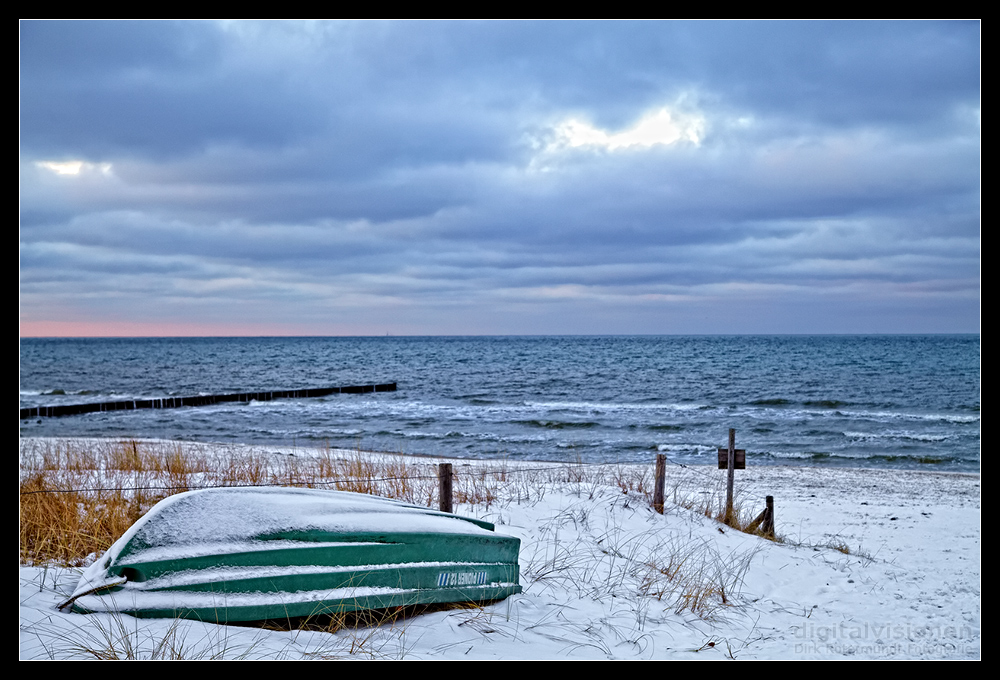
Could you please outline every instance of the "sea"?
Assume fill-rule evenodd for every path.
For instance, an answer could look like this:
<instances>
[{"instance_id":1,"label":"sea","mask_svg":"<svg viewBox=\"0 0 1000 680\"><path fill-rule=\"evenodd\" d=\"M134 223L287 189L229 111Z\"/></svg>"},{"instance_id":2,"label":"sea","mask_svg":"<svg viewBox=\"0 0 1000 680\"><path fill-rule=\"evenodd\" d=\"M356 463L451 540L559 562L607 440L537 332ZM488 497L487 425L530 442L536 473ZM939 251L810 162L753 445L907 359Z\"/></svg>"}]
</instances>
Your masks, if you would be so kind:
<instances>
[{"instance_id":1,"label":"sea","mask_svg":"<svg viewBox=\"0 0 1000 680\"><path fill-rule=\"evenodd\" d=\"M980 468L981 343L978 335L682 336L95 338L91 339L20 339L20 407L357 385L396 382L398 391L175 408L108 412L20 419L21 437L147 438L305 448L332 447L458 458L650 464L659 452L682 465L714 465L732 427L750 465L800 465L978 472Z\"/></svg>"}]
</instances>

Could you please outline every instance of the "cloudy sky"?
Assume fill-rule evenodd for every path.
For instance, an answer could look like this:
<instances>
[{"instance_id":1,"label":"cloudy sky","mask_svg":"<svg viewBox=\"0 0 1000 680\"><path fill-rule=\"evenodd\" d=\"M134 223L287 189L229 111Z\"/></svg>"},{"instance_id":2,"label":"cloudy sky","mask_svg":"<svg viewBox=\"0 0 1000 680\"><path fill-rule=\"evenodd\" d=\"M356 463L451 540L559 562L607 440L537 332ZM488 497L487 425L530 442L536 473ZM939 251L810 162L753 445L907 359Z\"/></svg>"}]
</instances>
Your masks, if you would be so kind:
<instances>
[{"instance_id":1,"label":"cloudy sky","mask_svg":"<svg viewBox=\"0 0 1000 680\"><path fill-rule=\"evenodd\" d=\"M20 331L22 336L979 332L981 225L980 26L977 22L444 22L24 22L20 24Z\"/></svg>"}]
</instances>

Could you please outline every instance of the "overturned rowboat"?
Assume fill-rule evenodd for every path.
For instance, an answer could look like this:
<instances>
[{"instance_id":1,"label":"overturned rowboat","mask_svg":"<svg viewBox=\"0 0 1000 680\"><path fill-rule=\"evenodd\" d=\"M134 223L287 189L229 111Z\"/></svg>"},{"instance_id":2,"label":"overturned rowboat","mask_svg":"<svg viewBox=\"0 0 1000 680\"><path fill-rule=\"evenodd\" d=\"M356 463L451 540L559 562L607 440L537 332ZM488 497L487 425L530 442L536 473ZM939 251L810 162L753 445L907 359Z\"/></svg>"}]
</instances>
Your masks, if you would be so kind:
<instances>
[{"instance_id":1,"label":"overturned rowboat","mask_svg":"<svg viewBox=\"0 0 1000 680\"><path fill-rule=\"evenodd\" d=\"M289 488L229 488L187 492L164 499L130 528L101 558L85 571L73 596L61 605L81 613L118 612L146 618L176 617L223 623L269 620L434 603L496 601L522 591L518 581L519 539L494 533L493 524L379 497L353 493Z\"/></svg>"}]
</instances>

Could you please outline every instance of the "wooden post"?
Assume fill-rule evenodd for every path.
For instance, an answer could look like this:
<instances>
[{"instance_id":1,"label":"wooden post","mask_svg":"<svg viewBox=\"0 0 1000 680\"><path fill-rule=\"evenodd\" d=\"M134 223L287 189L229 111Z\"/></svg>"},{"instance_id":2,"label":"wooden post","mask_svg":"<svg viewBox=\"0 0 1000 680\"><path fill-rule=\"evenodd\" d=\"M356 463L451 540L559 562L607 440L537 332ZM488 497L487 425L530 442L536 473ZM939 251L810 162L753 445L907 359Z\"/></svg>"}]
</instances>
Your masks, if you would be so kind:
<instances>
[{"instance_id":1,"label":"wooden post","mask_svg":"<svg viewBox=\"0 0 1000 680\"><path fill-rule=\"evenodd\" d=\"M744 530L745 533L752 533L762 523L766 516L766 509L760 513Z\"/></svg>"},{"instance_id":2,"label":"wooden post","mask_svg":"<svg viewBox=\"0 0 1000 680\"><path fill-rule=\"evenodd\" d=\"M443 512L453 513L452 490L452 463L439 463L439 509Z\"/></svg>"},{"instance_id":3,"label":"wooden post","mask_svg":"<svg viewBox=\"0 0 1000 680\"><path fill-rule=\"evenodd\" d=\"M733 493L734 481L735 459L735 429L729 428L728 456L727 469L727 497L725 515L725 523L729 525L733 524Z\"/></svg>"},{"instance_id":4,"label":"wooden post","mask_svg":"<svg viewBox=\"0 0 1000 680\"><path fill-rule=\"evenodd\" d=\"M655 473L655 481L653 503L654 510L659 514L663 514L664 508L665 465L665 454L657 454Z\"/></svg>"},{"instance_id":5,"label":"wooden post","mask_svg":"<svg viewBox=\"0 0 1000 680\"><path fill-rule=\"evenodd\" d=\"M743 530L747 533L753 533L759 525L760 533L767 537L774 538L774 511L773 496L766 496L766 508Z\"/></svg>"}]
</instances>

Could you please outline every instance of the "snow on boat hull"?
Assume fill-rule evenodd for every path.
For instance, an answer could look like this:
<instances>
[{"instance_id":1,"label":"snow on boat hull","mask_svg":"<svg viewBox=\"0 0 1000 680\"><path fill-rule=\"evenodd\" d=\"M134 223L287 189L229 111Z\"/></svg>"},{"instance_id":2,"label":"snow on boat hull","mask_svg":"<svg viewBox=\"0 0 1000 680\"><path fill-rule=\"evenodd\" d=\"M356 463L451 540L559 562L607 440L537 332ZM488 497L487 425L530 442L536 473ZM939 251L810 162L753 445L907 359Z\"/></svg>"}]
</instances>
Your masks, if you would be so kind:
<instances>
[{"instance_id":1,"label":"snow on boat hull","mask_svg":"<svg viewBox=\"0 0 1000 680\"><path fill-rule=\"evenodd\" d=\"M74 595L65 604L82 613L114 611L141 617L182 617L222 623L276 619L421 604L498 600L518 592L518 539L493 533L492 524L382 498L360 494L302 489L243 489L200 490L172 496L157 504L84 573Z\"/></svg>"}]
</instances>

